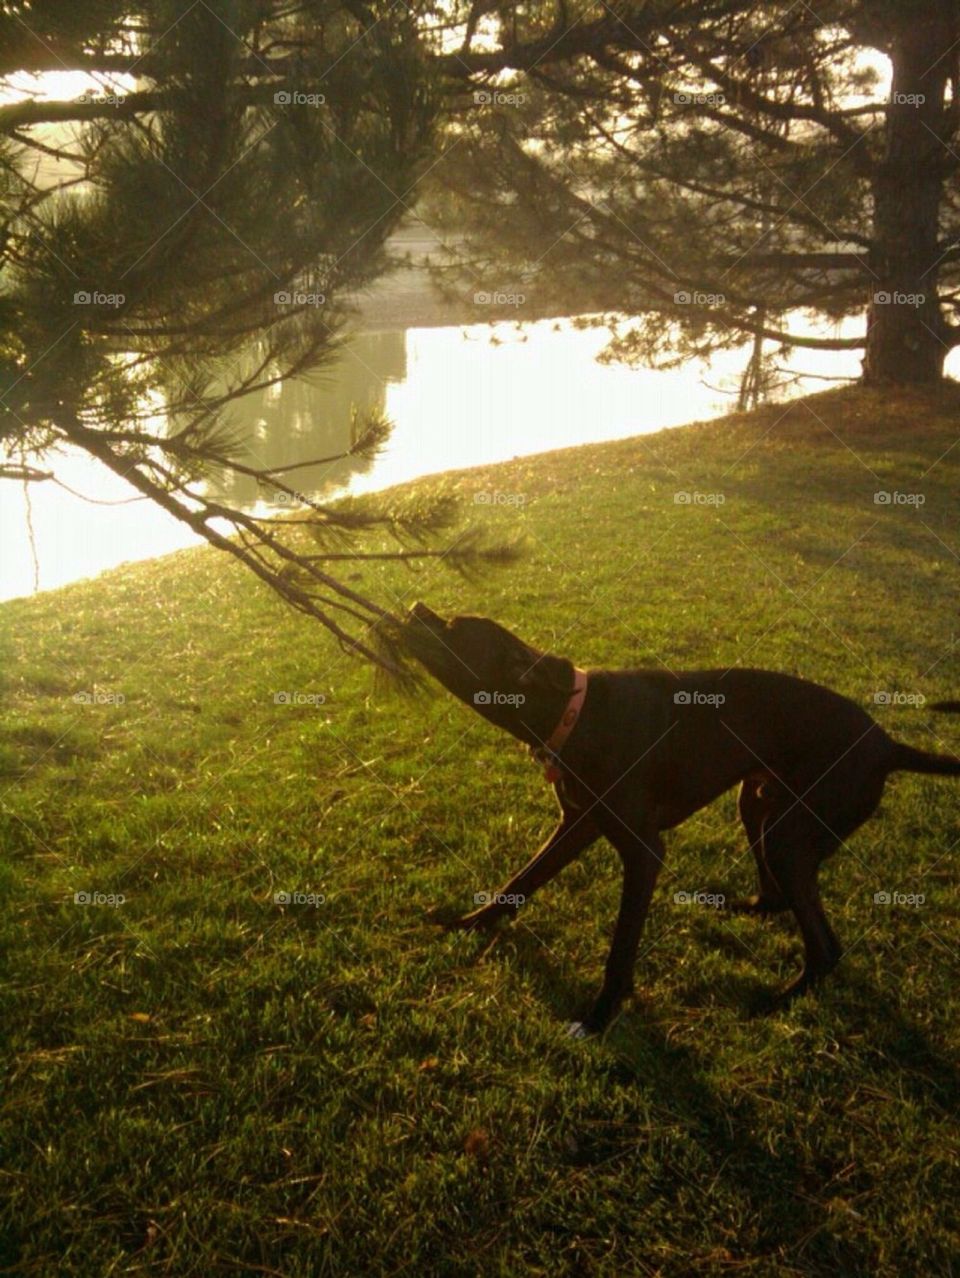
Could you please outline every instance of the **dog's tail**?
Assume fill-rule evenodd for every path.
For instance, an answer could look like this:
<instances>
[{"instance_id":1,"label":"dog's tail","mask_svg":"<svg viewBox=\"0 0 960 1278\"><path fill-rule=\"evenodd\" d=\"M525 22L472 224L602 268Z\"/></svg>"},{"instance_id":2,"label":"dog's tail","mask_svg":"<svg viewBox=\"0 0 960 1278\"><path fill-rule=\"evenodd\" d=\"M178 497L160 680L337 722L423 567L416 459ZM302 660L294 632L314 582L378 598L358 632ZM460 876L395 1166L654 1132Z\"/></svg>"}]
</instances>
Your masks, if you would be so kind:
<instances>
[{"instance_id":1,"label":"dog's tail","mask_svg":"<svg viewBox=\"0 0 960 1278\"><path fill-rule=\"evenodd\" d=\"M960 775L960 757L924 751L900 742L892 742L892 753L888 766L888 771L902 770L922 773L944 775Z\"/></svg>"},{"instance_id":2,"label":"dog's tail","mask_svg":"<svg viewBox=\"0 0 960 1278\"><path fill-rule=\"evenodd\" d=\"M892 747L888 771L898 770L941 775L960 775L960 757L952 755L924 751L909 745L891 740ZM949 700L931 704L925 708L938 712L960 714L960 701Z\"/></svg>"}]
</instances>

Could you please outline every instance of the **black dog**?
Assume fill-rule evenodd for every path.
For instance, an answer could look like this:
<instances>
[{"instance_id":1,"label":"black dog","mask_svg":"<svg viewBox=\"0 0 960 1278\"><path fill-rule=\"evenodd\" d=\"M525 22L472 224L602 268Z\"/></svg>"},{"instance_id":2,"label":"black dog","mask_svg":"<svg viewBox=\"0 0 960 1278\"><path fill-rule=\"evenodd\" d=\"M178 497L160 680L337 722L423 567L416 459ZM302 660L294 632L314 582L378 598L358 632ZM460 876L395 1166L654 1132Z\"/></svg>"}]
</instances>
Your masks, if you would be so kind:
<instances>
[{"instance_id":1,"label":"black dog","mask_svg":"<svg viewBox=\"0 0 960 1278\"><path fill-rule=\"evenodd\" d=\"M602 834L614 845L623 863L622 897L602 989L587 1018L569 1027L576 1037L604 1030L631 989L639 940L663 856L661 830L671 829L739 781L739 811L759 872L759 894L732 907L762 913L792 909L801 930L806 951L803 972L777 1000L784 1003L824 977L838 963L842 950L824 914L817 886L818 866L875 811L889 773L899 770L960 776L960 758L929 753L895 741L859 706L829 689L788 675L750 669L696 671L676 676L658 671L579 671L569 660L537 651L490 619L461 615L447 622L419 603L406 620L403 639L410 652L442 685L488 720L528 745L545 764L563 811L559 825L529 863L487 904L449 925L464 928L489 927L506 917ZM956 701L931 707L956 712Z\"/></svg>"}]
</instances>

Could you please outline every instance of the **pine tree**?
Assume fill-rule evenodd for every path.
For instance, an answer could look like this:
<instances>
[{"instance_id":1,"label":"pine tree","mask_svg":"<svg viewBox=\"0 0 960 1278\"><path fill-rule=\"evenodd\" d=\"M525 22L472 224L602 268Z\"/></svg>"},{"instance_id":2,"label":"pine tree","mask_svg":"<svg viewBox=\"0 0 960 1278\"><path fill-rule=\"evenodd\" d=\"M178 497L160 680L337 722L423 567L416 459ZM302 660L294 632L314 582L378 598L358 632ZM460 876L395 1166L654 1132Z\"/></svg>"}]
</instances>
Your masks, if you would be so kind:
<instances>
[{"instance_id":1,"label":"pine tree","mask_svg":"<svg viewBox=\"0 0 960 1278\"><path fill-rule=\"evenodd\" d=\"M938 382L947 352L960 342L956 292L960 277L960 212L957 207L960 5L954 0L864 0L807 4L707 0L700 4L662 2L632 5L463 5L458 12L466 37L447 67L464 86L447 137L449 159L432 171L433 201L425 213L455 248L451 287L470 290L481 279L523 293L540 313L578 307L619 311L637 320L612 348L615 356L665 364L740 344L752 335L788 347L865 351L863 377L869 383ZM783 316L800 307L833 321L866 313L861 337L814 337L785 332ZM879 90L878 51L891 60L890 91Z\"/></svg>"},{"instance_id":2,"label":"pine tree","mask_svg":"<svg viewBox=\"0 0 960 1278\"><path fill-rule=\"evenodd\" d=\"M6 458L0 474L35 482L56 480L56 449L79 446L217 547L239 560L295 607L326 625L347 649L396 670L398 653L370 638L366 625L389 619L388 609L358 593L332 571L334 562L356 553L357 534L388 530L399 542L388 554L406 561L432 554L462 568L510 553L466 535L445 552L439 541L452 526L450 502L392 511L373 501L326 505L296 492L294 475L248 465L231 426L231 405L272 385L322 369L335 354L350 317L349 298L385 270L387 238L408 210L408 198L428 161L438 108L415 19L403 5L381 6L377 13L318 0L296 5L247 0L188 6L153 0L135 7L107 2L83 6L67 3L8 6L0 22L3 71L82 70L101 86L70 99L48 102L25 95L0 108L3 227L0 305L0 437ZM268 519L215 498L204 481L212 471L242 476L300 505L302 518ZM348 452L369 457L382 445L389 426L377 417L358 422Z\"/></svg>"}]
</instances>

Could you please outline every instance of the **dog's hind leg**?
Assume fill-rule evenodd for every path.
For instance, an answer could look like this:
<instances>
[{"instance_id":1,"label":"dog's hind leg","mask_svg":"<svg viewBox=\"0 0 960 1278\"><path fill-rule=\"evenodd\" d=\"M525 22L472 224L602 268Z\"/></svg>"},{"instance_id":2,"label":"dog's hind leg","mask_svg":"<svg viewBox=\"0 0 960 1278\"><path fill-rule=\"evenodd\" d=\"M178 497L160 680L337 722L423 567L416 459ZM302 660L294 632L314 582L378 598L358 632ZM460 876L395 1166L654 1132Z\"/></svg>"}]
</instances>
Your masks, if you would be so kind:
<instances>
[{"instance_id":1,"label":"dog's hind leg","mask_svg":"<svg viewBox=\"0 0 960 1278\"><path fill-rule=\"evenodd\" d=\"M730 902L727 907L732 912L742 913L771 914L788 910L789 906L767 865L763 843L763 828L765 820L775 821L780 807L774 798L773 789L777 783L770 777L759 775L748 777L742 782L738 798L738 811L756 864L758 879L758 892L756 896Z\"/></svg>"},{"instance_id":2,"label":"dog's hind leg","mask_svg":"<svg viewBox=\"0 0 960 1278\"><path fill-rule=\"evenodd\" d=\"M763 820L763 854L767 868L800 926L804 943L805 959L802 974L775 999L781 1006L820 982L838 964L843 950L827 919L820 898L817 879L820 865L876 810L884 788L886 765L878 746L871 739L861 750L852 750L839 761L823 768L812 786L797 785L795 796L784 810L775 811Z\"/></svg>"},{"instance_id":3,"label":"dog's hind leg","mask_svg":"<svg viewBox=\"0 0 960 1278\"><path fill-rule=\"evenodd\" d=\"M776 1005L785 1005L818 983L836 967L842 955L842 948L826 917L821 901L817 880L819 863L836 845L825 849L821 840L810 837L812 831L805 829L802 842L793 838L796 825L789 823L793 828L772 834L768 842L768 863L800 927L804 944L804 966L800 975L775 998Z\"/></svg>"}]
</instances>

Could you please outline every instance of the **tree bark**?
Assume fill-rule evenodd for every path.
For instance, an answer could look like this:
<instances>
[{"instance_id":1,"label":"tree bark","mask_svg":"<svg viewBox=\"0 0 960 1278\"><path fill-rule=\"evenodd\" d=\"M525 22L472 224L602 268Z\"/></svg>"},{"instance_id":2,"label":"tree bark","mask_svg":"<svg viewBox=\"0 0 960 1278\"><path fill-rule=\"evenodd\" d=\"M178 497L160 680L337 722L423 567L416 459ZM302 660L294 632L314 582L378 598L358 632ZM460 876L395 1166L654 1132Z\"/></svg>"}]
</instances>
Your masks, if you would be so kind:
<instances>
[{"instance_id":1,"label":"tree bark","mask_svg":"<svg viewBox=\"0 0 960 1278\"><path fill-rule=\"evenodd\" d=\"M868 384L936 383L942 380L944 360L950 346L950 334L938 302L939 217L945 179L954 161L947 144L954 130L953 111L945 108L946 87L956 72L957 9L952 0L928 0L922 5L893 6L888 48L893 67L885 149L874 185L874 244L870 264L875 276L870 285L863 381Z\"/></svg>"}]
</instances>

